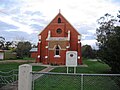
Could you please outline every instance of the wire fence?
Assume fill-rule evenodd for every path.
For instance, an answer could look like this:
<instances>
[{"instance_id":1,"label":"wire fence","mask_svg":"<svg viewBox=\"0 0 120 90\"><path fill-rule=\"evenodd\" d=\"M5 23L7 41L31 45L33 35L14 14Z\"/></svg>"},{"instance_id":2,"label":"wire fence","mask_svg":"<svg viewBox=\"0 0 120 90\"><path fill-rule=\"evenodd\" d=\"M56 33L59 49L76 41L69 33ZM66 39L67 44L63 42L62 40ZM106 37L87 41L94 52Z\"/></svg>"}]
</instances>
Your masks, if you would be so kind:
<instances>
[{"instance_id":1,"label":"wire fence","mask_svg":"<svg viewBox=\"0 0 120 90\"><path fill-rule=\"evenodd\" d=\"M50 73L52 72L46 73L42 73L32 72L33 77L32 90L120 90L120 74L74 74L58 73Z\"/></svg>"},{"instance_id":2,"label":"wire fence","mask_svg":"<svg viewBox=\"0 0 120 90\"><path fill-rule=\"evenodd\" d=\"M18 80L18 70L14 69L13 70L7 71L0 71L0 89L3 85L4 86L8 84L10 84Z\"/></svg>"}]
</instances>

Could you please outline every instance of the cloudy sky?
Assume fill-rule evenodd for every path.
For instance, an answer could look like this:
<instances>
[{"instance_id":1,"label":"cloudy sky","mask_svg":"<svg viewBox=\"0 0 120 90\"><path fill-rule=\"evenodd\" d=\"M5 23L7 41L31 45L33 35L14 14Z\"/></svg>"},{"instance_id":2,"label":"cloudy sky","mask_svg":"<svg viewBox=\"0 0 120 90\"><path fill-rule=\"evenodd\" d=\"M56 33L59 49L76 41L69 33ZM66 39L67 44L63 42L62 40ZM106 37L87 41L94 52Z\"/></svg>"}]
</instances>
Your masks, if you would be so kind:
<instances>
[{"instance_id":1,"label":"cloudy sky","mask_svg":"<svg viewBox=\"0 0 120 90\"><path fill-rule=\"evenodd\" d=\"M97 24L96 20L98 19L106 13L109 13L113 15L117 15L118 11L119 9L120 11L120 1L118 0L0 0L0 36L2 36L6 38L6 40L15 40L23 38L32 42L36 43L38 39L37 38L38 33L42 30L43 30L45 26L47 26L52 19L58 14L60 8L62 14L78 31L78 32L82 34L82 42L83 46L85 44L92 45L93 49L95 47L96 37L95 33L96 31Z\"/></svg>"}]
</instances>

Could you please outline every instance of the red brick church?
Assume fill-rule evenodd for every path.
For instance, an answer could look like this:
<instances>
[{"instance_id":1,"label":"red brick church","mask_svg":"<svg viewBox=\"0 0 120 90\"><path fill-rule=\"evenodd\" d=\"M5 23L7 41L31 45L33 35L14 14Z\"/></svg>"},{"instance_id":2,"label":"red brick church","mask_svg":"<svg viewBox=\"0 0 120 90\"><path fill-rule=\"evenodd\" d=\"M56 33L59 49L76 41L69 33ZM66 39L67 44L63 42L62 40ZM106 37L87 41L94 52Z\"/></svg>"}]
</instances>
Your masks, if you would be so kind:
<instances>
[{"instance_id":1,"label":"red brick church","mask_svg":"<svg viewBox=\"0 0 120 90\"><path fill-rule=\"evenodd\" d=\"M78 60L78 64L82 64L81 51L81 34L79 34L75 28L67 21L63 15L59 12L57 16L50 22L38 36L39 38L38 46L37 57L36 62L40 62L44 64L50 64L65 65L66 59L66 51L77 51L78 55L77 54Z\"/></svg>"}]
</instances>

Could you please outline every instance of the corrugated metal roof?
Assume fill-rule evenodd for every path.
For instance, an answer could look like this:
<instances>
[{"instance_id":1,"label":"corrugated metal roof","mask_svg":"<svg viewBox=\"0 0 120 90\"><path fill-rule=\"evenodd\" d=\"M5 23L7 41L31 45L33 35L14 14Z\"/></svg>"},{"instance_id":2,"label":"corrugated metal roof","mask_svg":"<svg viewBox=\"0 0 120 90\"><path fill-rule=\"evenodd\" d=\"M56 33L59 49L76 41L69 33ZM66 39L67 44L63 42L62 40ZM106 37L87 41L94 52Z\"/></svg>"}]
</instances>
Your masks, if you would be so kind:
<instances>
[{"instance_id":1,"label":"corrugated metal roof","mask_svg":"<svg viewBox=\"0 0 120 90\"><path fill-rule=\"evenodd\" d=\"M0 52L4 52L4 50L0 50Z\"/></svg>"},{"instance_id":2,"label":"corrugated metal roof","mask_svg":"<svg viewBox=\"0 0 120 90\"><path fill-rule=\"evenodd\" d=\"M37 48L33 48L29 51L32 52L37 52Z\"/></svg>"}]
</instances>

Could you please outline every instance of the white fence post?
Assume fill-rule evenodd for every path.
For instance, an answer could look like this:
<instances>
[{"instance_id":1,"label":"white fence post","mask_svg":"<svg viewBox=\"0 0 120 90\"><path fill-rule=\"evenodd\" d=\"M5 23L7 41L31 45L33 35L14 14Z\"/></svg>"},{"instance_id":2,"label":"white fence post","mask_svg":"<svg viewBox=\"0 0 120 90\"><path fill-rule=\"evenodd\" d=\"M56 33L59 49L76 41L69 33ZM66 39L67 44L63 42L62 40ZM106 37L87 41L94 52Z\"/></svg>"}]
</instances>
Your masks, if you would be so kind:
<instances>
[{"instance_id":1,"label":"white fence post","mask_svg":"<svg viewBox=\"0 0 120 90\"><path fill-rule=\"evenodd\" d=\"M85 89L84 88L84 74L81 74L81 90Z\"/></svg>"},{"instance_id":2,"label":"white fence post","mask_svg":"<svg viewBox=\"0 0 120 90\"><path fill-rule=\"evenodd\" d=\"M22 64L24 65L20 65L19 68L19 72L18 85L18 90L32 90L32 74L29 72L32 72L32 66L27 64Z\"/></svg>"}]
</instances>

